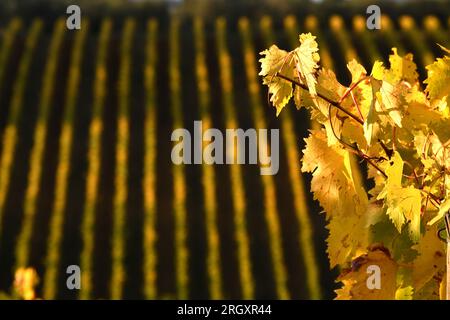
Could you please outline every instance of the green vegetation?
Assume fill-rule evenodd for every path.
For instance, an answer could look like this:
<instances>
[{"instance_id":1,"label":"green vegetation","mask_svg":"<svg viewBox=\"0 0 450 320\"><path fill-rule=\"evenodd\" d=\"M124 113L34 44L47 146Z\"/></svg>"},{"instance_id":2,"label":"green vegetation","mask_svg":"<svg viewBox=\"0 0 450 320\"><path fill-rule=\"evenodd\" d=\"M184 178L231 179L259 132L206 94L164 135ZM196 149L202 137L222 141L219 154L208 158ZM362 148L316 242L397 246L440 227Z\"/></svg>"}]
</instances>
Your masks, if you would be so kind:
<instances>
[{"instance_id":1,"label":"green vegetation","mask_svg":"<svg viewBox=\"0 0 450 320\"><path fill-rule=\"evenodd\" d=\"M125 22L122 33L120 52L119 80L117 89L118 97L117 138L115 160L116 164L115 169L115 184L113 220L112 243L112 269L110 289L112 299L121 299L123 295L123 287L126 279L126 275L124 263L125 255L126 231L126 206L128 194L128 175L129 157L128 152L130 131L129 127L130 99L131 56L132 46L136 24L134 18L128 18Z\"/></svg>"},{"instance_id":2,"label":"green vegetation","mask_svg":"<svg viewBox=\"0 0 450 320\"><path fill-rule=\"evenodd\" d=\"M93 91L94 93L89 131L88 168L86 179L86 197L83 215L81 230L83 241L83 247L81 255L81 266L82 273L80 299L90 299L92 296L92 266L95 258L93 253L94 249L95 241L96 206L98 202L98 191L100 175L103 122L102 119L104 109L107 87L106 81L108 76L107 61L110 37L111 37L112 21L106 18L102 23L101 29L98 41L95 76Z\"/></svg>"},{"instance_id":3,"label":"green vegetation","mask_svg":"<svg viewBox=\"0 0 450 320\"><path fill-rule=\"evenodd\" d=\"M246 299L250 299L254 298L254 281L252 273L252 266L250 257L249 238L247 227L247 220L246 216L248 213L243 182L242 169L239 165L235 164L230 166L231 191L232 195L235 235L235 239L237 246L237 250L242 294L242 298ZM226 20L223 18L218 18L215 24L217 55L218 53L220 80L221 78L222 101L225 119L225 127L230 128L239 128L236 117L233 92L231 65L231 59L226 46Z\"/></svg>"},{"instance_id":4,"label":"green vegetation","mask_svg":"<svg viewBox=\"0 0 450 320\"><path fill-rule=\"evenodd\" d=\"M30 156L30 168L29 168L27 185L24 202L24 215L22 224L22 228L18 237L16 249L16 265L15 269L22 267L27 267L29 264L29 258L32 232L35 219L37 202L40 191L39 189L41 180L46 138L48 133L49 119L51 110L54 105L53 97L55 92L56 74L58 67L62 43L63 43L66 29L64 20L60 19L55 24L52 40L49 48L47 63L43 75L41 94L38 109L38 115L37 122L34 129L34 142Z\"/></svg>"},{"instance_id":5,"label":"green vegetation","mask_svg":"<svg viewBox=\"0 0 450 320\"><path fill-rule=\"evenodd\" d=\"M187 299L189 294L188 289L189 282L188 273L188 264L189 254L187 246L187 228L186 221L187 217L186 204L186 185L185 170L183 165L177 165L172 168L173 186L173 208L175 220L175 260L177 295L177 299ZM173 120L172 126L174 130L180 128L184 128L183 120L181 92L180 53L180 38L179 34L180 22L177 18L171 19L169 30L169 73L170 109Z\"/></svg>"},{"instance_id":6,"label":"green vegetation","mask_svg":"<svg viewBox=\"0 0 450 320\"><path fill-rule=\"evenodd\" d=\"M38 42L42 30L43 24L42 20L36 19L31 25L25 43L25 47L21 58L19 68L15 80L10 104L10 108L5 130L4 130L2 143L3 147L0 162L0 235L3 231L3 227L2 223L4 214L5 203L9 190L12 169L16 154L16 147L19 140L18 129L23 113L25 92L29 81L28 75L34 56L34 51ZM9 44L7 40L5 44L6 48L2 52L8 52ZM16 30L18 22L13 22L12 29ZM14 33L16 31L10 31Z\"/></svg>"},{"instance_id":7,"label":"green vegetation","mask_svg":"<svg viewBox=\"0 0 450 320\"><path fill-rule=\"evenodd\" d=\"M156 243L157 238L156 221L157 210L156 205L156 179L157 175L156 166L156 160L157 150L156 145L157 141L157 115L156 92L157 43L158 38L158 24L157 20L153 19L148 22L147 29L146 52L145 80L146 98L145 135L145 144L144 177L143 181L144 199L144 260L144 270L145 278L144 291L146 299L153 299L157 298L157 289L156 282L157 278L156 269L157 260Z\"/></svg>"},{"instance_id":8,"label":"green vegetation","mask_svg":"<svg viewBox=\"0 0 450 320\"><path fill-rule=\"evenodd\" d=\"M209 294L211 299L223 299L223 292L221 274L220 241L220 237L218 232L217 219L216 175L214 167L203 163L202 168L202 179L203 191L206 196L205 201L206 226L208 249L207 264L209 287ZM197 87L199 99L200 117L202 121L204 131L212 127L211 110L211 103L209 79L208 69L206 63L204 24L202 18L197 18L194 22L195 43L196 55L196 67Z\"/></svg>"},{"instance_id":9,"label":"green vegetation","mask_svg":"<svg viewBox=\"0 0 450 320\"><path fill-rule=\"evenodd\" d=\"M46 299L54 299L57 295L57 285L59 280L60 260L62 247L64 220L64 215L67 204L67 196L69 189L68 180L71 168L72 146L74 138L74 122L77 103L79 95L79 86L81 79L81 65L83 61L83 51L86 37L88 33L88 22L85 18L80 32L76 33L73 46L68 78L67 91L64 107L61 132L59 140L58 162L56 172L55 191L49 228L46 257L46 267L43 282L43 297Z\"/></svg>"}]
</instances>

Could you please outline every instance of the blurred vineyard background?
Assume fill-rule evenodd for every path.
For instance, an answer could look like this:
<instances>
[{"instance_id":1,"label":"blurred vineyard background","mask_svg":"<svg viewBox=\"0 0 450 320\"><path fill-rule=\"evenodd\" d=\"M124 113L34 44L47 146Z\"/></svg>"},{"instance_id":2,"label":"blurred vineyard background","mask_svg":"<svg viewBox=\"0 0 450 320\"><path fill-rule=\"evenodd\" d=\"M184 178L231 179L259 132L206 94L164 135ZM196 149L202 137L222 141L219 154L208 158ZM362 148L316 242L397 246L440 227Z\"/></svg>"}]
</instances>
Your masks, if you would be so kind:
<instances>
[{"instance_id":1,"label":"blurred vineyard background","mask_svg":"<svg viewBox=\"0 0 450 320\"><path fill-rule=\"evenodd\" d=\"M16 268L28 266L35 268L40 278L37 295L47 299L104 298L108 299L229 298L333 299L335 271L330 271L326 253L326 233L324 217L309 191L309 176L300 174L301 149L310 124L305 109L297 112L291 107L277 118L259 78L258 52L274 43L285 49L296 47L300 32L311 32L318 37L323 66L334 69L342 82L350 83L345 61L355 58L369 69L375 59L386 61L391 47L397 47L400 53L413 52L423 80L425 73L424 66L440 55L437 43L450 47L449 1L380 1L383 14L381 31L370 31L365 28L365 9L372 1L125 1L1 0L0 9L0 291L10 292ZM193 121L202 119L204 128L280 128L280 170L276 176L260 176L258 167L253 165L209 166L205 165L173 166L170 159L172 129L184 127L193 133ZM81 31L68 31L65 25L65 9L68 3L78 3L83 11ZM66 266L81 265L82 290L69 292L66 287Z\"/></svg>"}]
</instances>

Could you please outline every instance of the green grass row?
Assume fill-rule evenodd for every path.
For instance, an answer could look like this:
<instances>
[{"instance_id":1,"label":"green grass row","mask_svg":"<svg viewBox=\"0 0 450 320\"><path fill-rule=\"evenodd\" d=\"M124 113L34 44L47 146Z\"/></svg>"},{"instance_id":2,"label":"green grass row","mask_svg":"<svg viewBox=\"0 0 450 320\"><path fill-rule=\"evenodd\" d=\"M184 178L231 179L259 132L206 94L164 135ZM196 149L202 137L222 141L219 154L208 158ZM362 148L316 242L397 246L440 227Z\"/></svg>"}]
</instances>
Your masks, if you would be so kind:
<instances>
[{"instance_id":1,"label":"green grass row","mask_svg":"<svg viewBox=\"0 0 450 320\"><path fill-rule=\"evenodd\" d=\"M48 51L48 57L43 75L42 82L41 94L38 107L38 114L33 135L34 139L29 160L30 165L29 169L24 201L24 212L21 229L17 241L15 255L16 259L15 263L16 265L15 269L29 266L29 257L31 244L31 240L37 207L37 202L42 175L42 169L44 165L45 143L48 132L50 113L54 105L53 99L55 91L56 73L58 69L60 53L65 34L66 27L64 19L58 19L55 24L53 33Z\"/></svg>"},{"instance_id":2,"label":"green grass row","mask_svg":"<svg viewBox=\"0 0 450 320\"><path fill-rule=\"evenodd\" d=\"M266 223L269 233L269 243L272 268L276 285L277 297L281 299L289 299L290 295L287 284L288 278L284 260L285 256L282 245L282 239L280 223L280 213L277 206L277 197L274 179L273 175L261 175L262 185L264 197L264 211ZM243 52L248 89L248 93L250 97L250 107L252 116L253 124L256 129L266 129L267 125L261 99L258 72L258 68L255 57L256 53L253 47L253 43L248 18L241 18L238 23L241 39L243 46ZM261 140L259 136L259 148L263 148L263 150L271 150L269 143L262 145ZM295 145L291 146L295 148Z\"/></svg>"},{"instance_id":3,"label":"green grass row","mask_svg":"<svg viewBox=\"0 0 450 320\"><path fill-rule=\"evenodd\" d=\"M156 242L157 238L156 221L157 216L156 197L156 182L157 172L156 165L157 143L157 119L156 88L157 72L156 70L158 61L157 52L158 30L158 24L157 20L153 19L148 22L147 29L146 51L145 74L146 107L145 124L145 149L144 172L143 188L144 192L144 237L143 243L144 251L144 293L146 299L155 299L157 296L156 282L157 278L156 267L157 261Z\"/></svg>"},{"instance_id":4,"label":"green grass row","mask_svg":"<svg viewBox=\"0 0 450 320\"><path fill-rule=\"evenodd\" d=\"M83 60L85 40L88 33L88 28L89 22L84 18L81 30L76 33L73 45L68 77L66 96L64 107L61 132L59 138L58 161L56 171L55 189L49 228L49 234L47 242L47 249L45 262L46 266L43 281L43 297L50 300L56 298L58 284L63 235L65 210L67 209L67 197L69 190L68 182L71 165L71 156L72 145L74 138L74 122L81 78L81 65Z\"/></svg>"},{"instance_id":5,"label":"green grass row","mask_svg":"<svg viewBox=\"0 0 450 320\"><path fill-rule=\"evenodd\" d=\"M107 93L107 82L108 76L107 59L109 51L112 26L113 26L111 19L106 19L102 22L97 45L97 52L93 92L92 113L89 126L88 149L87 155L88 163L88 168L86 176L86 194L81 225L82 249L80 260L81 260L80 266L82 271L80 297L82 299L92 299L93 281L93 263L95 258L94 254L95 238L96 208L98 201L98 190L99 186L101 162L102 140L103 123L102 118L105 106L105 100Z\"/></svg>"},{"instance_id":6,"label":"green grass row","mask_svg":"<svg viewBox=\"0 0 450 320\"><path fill-rule=\"evenodd\" d=\"M214 167L207 164L202 164L202 183L205 202L206 227L207 239L207 259L206 263L207 267L209 288L209 297L212 299L223 299L223 293L221 273L220 239L217 222L216 176ZM197 90L199 98L200 119L202 119L203 127L203 131L212 127L211 110L211 101L208 70L206 63L204 24L199 17L194 22L194 43L196 51L196 68Z\"/></svg>"},{"instance_id":7,"label":"green grass row","mask_svg":"<svg viewBox=\"0 0 450 320\"><path fill-rule=\"evenodd\" d=\"M188 231L187 226L186 191L186 184L185 169L184 165L172 165L173 187L173 204L175 231L175 264L177 299L188 299L189 289L188 264L189 254L187 244ZM181 89L182 80L180 70L180 56L181 52L180 41L180 22L178 18L171 19L169 33L169 76L170 108L173 120L172 125L174 130L184 127L183 120Z\"/></svg>"},{"instance_id":8,"label":"green grass row","mask_svg":"<svg viewBox=\"0 0 450 320\"><path fill-rule=\"evenodd\" d=\"M241 166L237 164L233 164L229 166L230 170L231 188L233 207L235 238L237 249L237 260L239 264L239 273L242 296L243 299L250 299L254 298L254 280L252 272L252 264L250 256L249 238L247 227L247 206L243 181ZM224 110L225 128L239 128L234 103L231 57L228 51L226 43L226 21L223 17L216 20L215 28L216 40L216 46L218 57L221 88L222 90L222 101Z\"/></svg>"},{"instance_id":9,"label":"green grass row","mask_svg":"<svg viewBox=\"0 0 450 320\"><path fill-rule=\"evenodd\" d=\"M18 70L14 82L12 95L10 103L10 107L5 129L3 133L2 142L3 147L0 162L0 234L2 234L5 203L9 190L11 175L16 153L16 147L19 141L18 129L22 116L24 105L24 101L27 85L30 81L29 74L31 65L34 57L34 53L40 37L43 26L42 20L37 19L32 22L25 41L25 47L21 56Z\"/></svg>"},{"instance_id":10,"label":"green grass row","mask_svg":"<svg viewBox=\"0 0 450 320\"><path fill-rule=\"evenodd\" d=\"M126 278L125 263L126 217L128 190L128 168L129 154L128 154L130 135L130 90L131 68L132 58L131 53L136 24L135 19L129 18L125 21L122 33L120 49L120 58L118 88L117 87L118 99L117 136L115 155L115 187L113 203L112 255L112 265L110 287L111 299L121 299L123 295L123 289Z\"/></svg>"},{"instance_id":11,"label":"green grass row","mask_svg":"<svg viewBox=\"0 0 450 320\"><path fill-rule=\"evenodd\" d=\"M6 67L7 69L9 59L10 59L14 43L17 33L21 30L22 26L22 20L18 18L13 18L8 25L4 31L1 39L0 60L0 91L2 88L5 75Z\"/></svg>"}]
</instances>

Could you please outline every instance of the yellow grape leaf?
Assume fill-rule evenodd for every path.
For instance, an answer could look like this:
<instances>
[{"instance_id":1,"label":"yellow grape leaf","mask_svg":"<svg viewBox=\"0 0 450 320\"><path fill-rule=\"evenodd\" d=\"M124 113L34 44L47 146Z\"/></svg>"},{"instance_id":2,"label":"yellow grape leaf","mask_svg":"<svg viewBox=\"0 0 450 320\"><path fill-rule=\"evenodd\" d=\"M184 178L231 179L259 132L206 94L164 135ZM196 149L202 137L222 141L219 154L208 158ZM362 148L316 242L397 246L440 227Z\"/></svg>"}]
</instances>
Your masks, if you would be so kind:
<instances>
[{"instance_id":1,"label":"yellow grape leaf","mask_svg":"<svg viewBox=\"0 0 450 320\"><path fill-rule=\"evenodd\" d=\"M327 143L327 137L323 130L311 130L310 136L305 139L306 143L306 147L303 151L302 172L311 172L313 176L311 183L311 190L314 194L314 198L319 201L328 216L334 215L346 216L360 215L366 212L368 202L367 195L362 185L359 185L357 181L354 177L355 168L353 168L350 160L350 153L339 146L329 146Z\"/></svg>"},{"instance_id":2,"label":"yellow grape leaf","mask_svg":"<svg viewBox=\"0 0 450 320\"><path fill-rule=\"evenodd\" d=\"M345 94L347 87L343 86L337 79L335 73L331 70L322 68L318 73L317 79L316 90L319 95L333 101L339 101L341 97ZM301 90L301 98L302 104L310 110L312 118L323 124L329 121L329 103L323 99L317 96L313 96L306 90ZM345 109L350 110L353 106L353 102L349 96L340 103ZM340 116L344 115L341 111Z\"/></svg>"},{"instance_id":3,"label":"yellow grape leaf","mask_svg":"<svg viewBox=\"0 0 450 320\"><path fill-rule=\"evenodd\" d=\"M386 71L385 67L383 66L383 62L379 61L375 61L375 62L372 68L371 75L374 79L382 81L384 79L384 75Z\"/></svg>"},{"instance_id":4,"label":"yellow grape leaf","mask_svg":"<svg viewBox=\"0 0 450 320\"><path fill-rule=\"evenodd\" d=\"M376 83L377 79L373 81L375 89L378 103L375 104L375 108L379 114L387 115L391 122L399 127L402 127L402 116L400 104L400 99L403 94L400 89L399 86L395 86L386 81L382 81L381 85Z\"/></svg>"},{"instance_id":5,"label":"yellow grape leaf","mask_svg":"<svg viewBox=\"0 0 450 320\"><path fill-rule=\"evenodd\" d=\"M398 152L394 152L391 161L390 165L386 168L385 172L388 177L386 182L386 186L390 188L393 187L401 187L402 178L403 172L403 168L404 164L403 160L401 156Z\"/></svg>"},{"instance_id":6,"label":"yellow grape leaf","mask_svg":"<svg viewBox=\"0 0 450 320\"><path fill-rule=\"evenodd\" d=\"M347 65L347 67L350 72L352 76L352 84L356 83L367 74L367 72L364 67L355 60L353 58Z\"/></svg>"},{"instance_id":7,"label":"yellow grape leaf","mask_svg":"<svg viewBox=\"0 0 450 320\"><path fill-rule=\"evenodd\" d=\"M358 249L367 247L367 236L365 216L368 205L367 195L363 187L354 176L356 169L350 158L350 153L339 146L328 146L327 137L323 129L311 131L310 135L306 140L306 147L303 151L302 172L312 172L311 190L314 195L314 199L318 200L326 213L328 219L331 219L329 224L330 234L328 241L328 252L331 266L344 263L350 254L354 254Z\"/></svg>"},{"instance_id":8,"label":"yellow grape leaf","mask_svg":"<svg viewBox=\"0 0 450 320\"><path fill-rule=\"evenodd\" d=\"M342 122L341 131L342 137L343 137L351 144L356 143L360 149L365 149L367 146L367 142L366 142L363 129L360 124L355 121L352 120L347 118Z\"/></svg>"},{"instance_id":9,"label":"yellow grape leaf","mask_svg":"<svg viewBox=\"0 0 450 320\"><path fill-rule=\"evenodd\" d=\"M439 139L442 144L447 146L448 147L450 140L450 129L449 131L450 125L450 118L444 118L437 122L430 124L430 127L434 133L438 136ZM449 159L448 156L447 159Z\"/></svg>"},{"instance_id":10,"label":"yellow grape leaf","mask_svg":"<svg viewBox=\"0 0 450 320\"><path fill-rule=\"evenodd\" d=\"M397 289L395 293L395 300L412 300L413 298L414 290L412 286L405 286L407 287L402 287Z\"/></svg>"},{"instance_id":11,"label":"yellow grape leaf","mask_svg":"<svg viewBox=\"0 0 450 320\"><path fill-rule=\"evenodd\" d=\"M406 133L406 131L415 138L417 134L417 130L423 131L425 135L434 134L437 136L439 143L438 149L441 149L443 145L450 141L450 118L446 118L437 110L431 109L427 103L421 103L417 101L410 101L403 118L402 122L407 130L402 131L402 133ZM413 138L410 136L409 140Z\"/></svg>"},{"instance_id":12,"label":"yellow grape leaf","mask_svg":"<svg viewBox=\"0 0 450 320\"><path fill-rule=\"evenodd\" d=\"M404 115L403 121L408 129L426 129L435 127L435 124L440 122L442 120L441 116L437 111L430 109L426 103L421 103L417 101L410 101L407 109Z\"/></svg>"},{"instance_id":13,"label":"yellow grape leaf","mask_svg":"<svg viewBox=\"0 0 450 320\"><path fill-rule=\"evenodd\" d=\"M263 84L268 85L269 93L271 96L270 100L275 107L277 116L289 101L293 93L292 83L277 76L277 74L281 74L291 79L294 79L294 61L291 54L283 50L279 49L276 45L272 45L268 50L264 50L260 54L265 56L258 61L261 63L261 70L259 75L263 76Z\"/></svg>"},{"instance_id":14,"label":"yellow grape leaf","mask_svg":"<svg viewBox=\"0 0 450 320\"><path fill-rule=\"evenodd\" d=\"M409 227L411 240L416 241L419 239L420 231L421 203L422 199L420 190L411 186L405 187L407 188L395 187L389 190L386 200L387 212L390 218L397 222L404 217L403 223L406 221L410 222ZM398 229L398 224L396 226Z\"/></svg>"},{"instance_id":15,"label":"yellow grape leaf","mask_svg":"<svg viewBox=\"0 0 450 320\"><path fill-rule=\"evenodd\" d=\"M339 138L343 135L348 138L349 143L358 142L359 147L366 143L360 138L363 137L363 132L358 123L330 104L323 99L317 96L313 97L306 90L299 90L298 100L306 106L311 113L311 118L324 125L327 131L328 145L337 145L341 143L335 137ZM316 88L318 95L325 97L330 100L335 101L339 101L346 92L348 88L339 83L334 72L328 69L321 69L318 73L317 83ZM357 111L350 95L349 95L339 104L345 109L357 114ZM352 92L355 94L355 99L360 101L360 94L356 87ZM297 99L295 93L293 97ZM364 103L358 102L362 105Z\"/></svg>"},{"instance_id":16,"label":"yellow grape leaf","mask_svg":"<svg viewBox=\"0 0 450 320\"><path fill-rule=\"evenodd\" d=\"M396 295L397 285L396 281L398 266L396 262L391 259L389 252L386 248L381 247L377 247L367 253L356 258L352 262L351 268L344 270L338 278L344 285L341 289L336 290L338 300L348 299L357 300L390 300L395 299ZM372 268L378 267L380 271L380 288L369 289L368 283L372 280L368 278L373 274Z\"/></svg>"},{"instance_id":17,"label":"yellow grape leaf","mask_svg":"<svg viewBox=\"0 0 450 320\"><path fill-rule=\"evenodd\" d=\"M414 297L415 300L439 300L440 298L440 286L441 282L439 279L435 279L433 278L420 289L415 292Z\"/></svg>"},{"instance_id":18,"label":"yellow grape leaf","mask_svg":"<svg viewBox=\"0 0 450 320\"><path fill-rule=\"evenodd\" d=\"M428 222L428 225L432 225L434 224L444 217L445 214L450 211L450 198L448 199L447 199L440 205L438 213L433 219Z\"/></svg>"},{"instance_id":19,"label":"yellow grape leaf","mask_svg":"<svg viewBox=\"0 0 450 320\"><path fill-rule=\"evenodd\" d=\"M371 82L373 94L376 98L374 105L375 109L383 123L389 122L401 128L402 122L404 104L404 100L407 93L411 88L411 84L400 82L403 79L412 81L417 78L417 74L414 73L416 68L411 56L407 55L404 59L397 55L396 49L394 47L394 55L390 55L391 69L386 69L380 61L375 61L371 74ZM372 110L373 113L373 105Z\"/></svg>"},{"instance_id":20,"label":"yellow grape leaf","mask_svg":"<svg viewBox=\"0 0 450 320\"><path fill-rule=\"evenodd\" d=\"M373 84L372 87L372 97L369 109L369 111L366 117L364 124L363 123L364 136L369 147L372 143L372 139L374 135L374 126L376 125L377 117L375 104L377 103L376 94L379 89L378 85L380 84L376 81L374 86Z\"/></svg>"},{"instance_id":21,"label":"yellow grape leaf","mask_svg":"<svg viewBox=\"0 0 450 320\"><path fill-rule=\"evenodd\" d=\"M420 239L419 243L413 246L413 249L417 250L418 254L417 258L413 261L413 276L414 286L418 291L437 274L445 271L446 265L445 244L437 237L437 228L434 226L427 226L424 236Z\"/></svg>"},{"instance_id":22,"label":"yellow grape leaf","mask_svg":"<svg viewBox=\"0 0 450 320\"><path fill-rule=\"evenodd\" d=\"M318 73L317 84L316 88L321 95L329 99L334 101L338 101L345 92L347 88L340 83L337 79L335 74L332 70L328 69L321 69Z\"/></svg>"},{"instance_id":23,"label":"yellow grape leaf","mask_svg":"<svg viewBox=\"0 0 450 320\"><path fill-rule=\"evenodd\" d=\"M296 106L297 110L298 110L304 105L305 97L305 90L298 86L295 86L294 93L294 102Z\"/></svg>"},{"instance_id":24,"label":"yellow grape leaf","mask_svg":"<svg viewBox=\"0 0 450 320\"><path fill-rule=\"evenodd\" d=\"M320 59L318 52L318 45L315 39L316 37L309 33L304 33L299 36L300 46L293 51L296 57L297 57L296 68L299 77L304 80L309 89L309 91L314 97L316 94L316 90L315 86L317 82L315 74L318 67L319 67L317 63Z\"/></svg>"},{"instance_id":25,"label":"yellow grape leaf","mask_svg":"<svg viewBox=\"0 0 450 320\"><path fill-rule=\"evenodd\" d=\"M329 223L326 228L330 231L328 239L326 240L327 244L327 251L330 263L330 267L332 268L337 265L343 265L352 257L363 251L367 248L369 239L369 234L366 228L368 217L364 214L359 215L347 216L333 216L329 221Z\"/></svg>"},{"instance_id":26,"label":"yellow grape leaf","mask_svg":"<svg viewBox=\"0 0 450 320\"><path fill-rule=\"evenodd\" d=\"M415 188L412 186L402 187L402 178L404 162L398 152L395 151L390 163L386 168L385 172L387 176L385 186L377 198L378 200L385 199L386 212L396 227L399 233L401 233L402 227L406 222L410 222L409 226L411 239L414 241L418 240L420 233L420 225L421 207L422 199L420 190Z\"/></svg>"},{"instance_id":27,"label":"yellow grape leaf","mask_svg":"<svg viewBox=\"0 0 450 320\"><path fill-rule=\"evenodd\" d=\"M450 106L450 56L446 56L442 58L439 58L433 63L427 66L428 76L424 83L427 84L426 90L431 100L439 100L443 99L446 101L447 107ZM448 54L448 50L444 48L444 49Z\"/></svg>"},{"instance_id":28,"label":"yellow grape leaf","mask_svg":"<svg viewBox=\"0 0 450 320\"><path fill-rule=\"evenodd\" d=\"M399 82L403 80L413 84L418 81L418 77L417 68L416 64L413 62L413 55L410 53L403 57L399 56L397 52L397 48L392 48L393 54L389 55L390 67L389 73L391 76L391 81Z\"/></svg>"}]
</instances>

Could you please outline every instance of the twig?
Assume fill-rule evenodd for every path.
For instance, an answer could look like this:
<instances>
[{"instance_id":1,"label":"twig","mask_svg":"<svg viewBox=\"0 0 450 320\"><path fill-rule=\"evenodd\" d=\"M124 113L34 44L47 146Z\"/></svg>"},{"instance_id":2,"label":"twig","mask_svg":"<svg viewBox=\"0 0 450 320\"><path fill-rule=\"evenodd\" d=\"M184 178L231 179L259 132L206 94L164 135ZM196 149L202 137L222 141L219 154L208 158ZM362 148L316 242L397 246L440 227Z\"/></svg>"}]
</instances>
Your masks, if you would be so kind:
<instances>
[{"instance_id":1,"label":"twig","mask_svg":"<svg viewBox=\"0 0 450 320\"><path fill-rule=\"evenodd\" d=\"M348 95L348 94L352 92L354 88L355 88L363 81L369 78L367 77L369 76L364 76L355 83L351 85L352 86L348 88L343 96L340 98L339 103L343 103L342 102Z\"/></svg>"},{"instance_id":2,"label":"twig","mask_svg":"<svg viewBox=\"0 0 450 320\"><path fill-rule=\"evenodd\" d=\"M365 156L361 157L365 160L371 165L379 172L385 177L383 178L387 178L387 174L376 164L368 157L363 157Z\"/></svg>"},{"instance_id":3,"label":"twig","mask_svg":"<svg viewBox=\"0 0 450 320\"><path fill-rule=\"evenodd\" d=\"M364 125L364 121L341 106L340 106L338 102L332 100L324 96L319 93L316 95L325 101L331 104L332 106L337 108L346 114L359 123L359 124ZM287 81L291 82L291 83L296 85L309 92L309 88L305 85L295 80L278 73L277 72L276 76Z\"/></svg>"}]
</instances>

